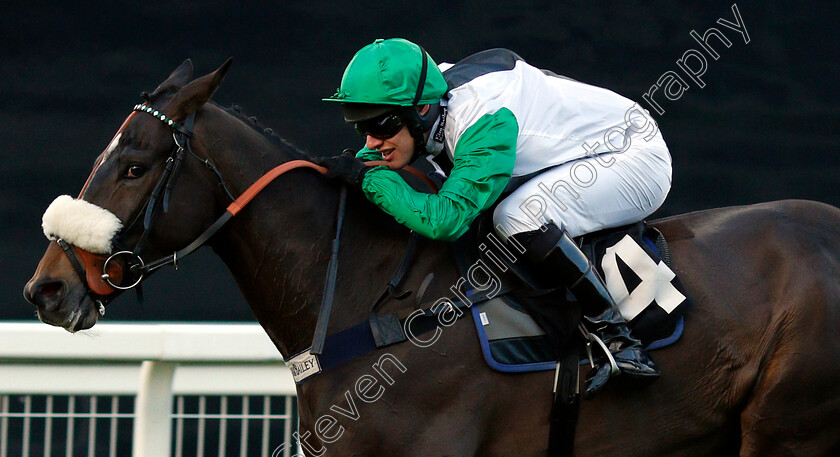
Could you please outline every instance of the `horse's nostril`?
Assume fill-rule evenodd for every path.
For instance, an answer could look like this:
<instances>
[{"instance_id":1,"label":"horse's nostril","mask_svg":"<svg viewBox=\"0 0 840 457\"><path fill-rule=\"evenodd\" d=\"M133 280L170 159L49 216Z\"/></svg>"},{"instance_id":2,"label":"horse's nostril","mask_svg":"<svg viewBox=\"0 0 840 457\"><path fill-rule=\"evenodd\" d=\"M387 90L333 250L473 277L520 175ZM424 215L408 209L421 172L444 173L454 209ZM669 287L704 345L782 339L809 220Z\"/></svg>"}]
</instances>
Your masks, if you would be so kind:
<instances>
[{"instance_id":1,"label":"horse's nostril","mask_svg":"<svg viewBox=\"0 0 840 457\"><path fill-rule=\"evenodd\" d=\"M64 287L63 281L46 281L41 283L34 283L31 287L27 286L24 291L24 295L27 300L41 309L48 310L52 310L58 307L62 298Z\"/></svg>"},{"instance_id":2,"label":"horse's nostril","mask_svg":"<svg viewBox=\"0 0 840 457\"><path fill-rule=\"evenodd\" d=\"M50 297L54 295L59 292L62 286L59 282L51 282L53 283L48 283L41 286L40 291L41 295L45 297Z\"/></svg>"}]
</instances>

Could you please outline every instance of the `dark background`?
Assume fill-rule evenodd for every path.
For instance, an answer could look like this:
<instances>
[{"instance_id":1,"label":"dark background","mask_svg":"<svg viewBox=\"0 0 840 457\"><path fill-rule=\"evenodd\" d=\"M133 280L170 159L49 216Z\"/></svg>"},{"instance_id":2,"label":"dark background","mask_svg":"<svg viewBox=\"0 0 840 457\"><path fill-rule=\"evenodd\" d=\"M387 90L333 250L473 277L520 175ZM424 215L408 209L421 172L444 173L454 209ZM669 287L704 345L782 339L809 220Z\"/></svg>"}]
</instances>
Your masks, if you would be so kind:
<instances>
[{"instance_id":1,"label":"dark background","mask_svg":"<svg viewBox=\"0 0 840 457\"><path fill-rule=\"evenodd\" d=\"M47 244L40 230L40 214L58 194L77 194L96 159L144 91L150 91L187 57L193 59L197 76L213 70L230 55L237 60L214 99L225 107L234 103L300 147L318 155L334 154L360 141L342 121L337 107L318 101L334 92L345 66L355 51L374 39L401 36L422 44L437 61L454 61L492 46L512 49L534 65L613 90L643 104L642 96L668 69L678 72L692 86L678 101L659 101L666 112L656 117L674 158L674 184L660 216L714 207L788 198L807 198L840 205L836 147L840 141L840 101L836 2L736 2L751 40L747 45L737 32L715 23L718 18L734 21L730 2L689 1L533 2L396 1L231 3L212 0L152 3L117 0L91 4L6 1L0 8L0 240L0 319L35 319L33 310L20 295ZM109 307L109 319L250 320L252 316L222 264L207 251L184 261L180 271L165 270L146 283L147 304L140 308L128 293ZM709 61L702 90L681 74L675 62L689 49L700 49L688 32L704 33L710 26L720 29L734 44L728 49L712 39L721 58Z\"/></svg>"}]
</instances>

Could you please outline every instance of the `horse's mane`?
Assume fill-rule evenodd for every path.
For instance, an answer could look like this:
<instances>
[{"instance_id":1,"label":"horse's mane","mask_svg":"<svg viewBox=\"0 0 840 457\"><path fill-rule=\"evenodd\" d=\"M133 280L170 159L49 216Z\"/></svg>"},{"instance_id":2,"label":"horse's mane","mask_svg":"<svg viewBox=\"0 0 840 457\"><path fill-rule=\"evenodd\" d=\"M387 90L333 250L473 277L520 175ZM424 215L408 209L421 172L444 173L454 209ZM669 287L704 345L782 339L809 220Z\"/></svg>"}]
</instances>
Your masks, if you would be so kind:
<instances>
[{"instance_id":1,"label":"horse's mane","mask_svg":"<svg viewBox=\"0 0 840 457\"><path fill-rule=\"evenodd\" d=\"M255 116L249 116L242 112L241 106L234 104L227 108L211 101L216 106L230 115L238 119L268 140L290 155L295 159L311 161L313 157L284 138L274 133L273 129L262 125Z\"/></svg>"}]
</instances>

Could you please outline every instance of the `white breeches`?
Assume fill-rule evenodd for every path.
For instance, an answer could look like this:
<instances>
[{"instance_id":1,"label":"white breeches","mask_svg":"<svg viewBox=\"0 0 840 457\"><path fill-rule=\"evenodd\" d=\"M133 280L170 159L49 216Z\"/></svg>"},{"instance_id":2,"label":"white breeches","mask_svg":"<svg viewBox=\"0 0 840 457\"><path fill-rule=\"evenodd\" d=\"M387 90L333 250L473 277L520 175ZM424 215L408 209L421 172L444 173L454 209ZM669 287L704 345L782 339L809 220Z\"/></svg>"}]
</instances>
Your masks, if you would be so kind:
<instances>
[{"instance_id":1,"label":"white breeches","mask_svg":"<svg viewBox=\"0 0 840 457\"><path fill-rule=\"evenodd\" d=\"M549 169L529 180L501 202L494 211L494 225L501 236L505 238L514 234L537 230L542 225L552 222L559 227L566 230L572 238L603 229L629 224L643 219L651 214L662 205L670 189L672 172L670 153L661 135L658 131L655 136L648 141L638 137L625 152L612 152L569 162Z\"/></svg>"}]
</instances>

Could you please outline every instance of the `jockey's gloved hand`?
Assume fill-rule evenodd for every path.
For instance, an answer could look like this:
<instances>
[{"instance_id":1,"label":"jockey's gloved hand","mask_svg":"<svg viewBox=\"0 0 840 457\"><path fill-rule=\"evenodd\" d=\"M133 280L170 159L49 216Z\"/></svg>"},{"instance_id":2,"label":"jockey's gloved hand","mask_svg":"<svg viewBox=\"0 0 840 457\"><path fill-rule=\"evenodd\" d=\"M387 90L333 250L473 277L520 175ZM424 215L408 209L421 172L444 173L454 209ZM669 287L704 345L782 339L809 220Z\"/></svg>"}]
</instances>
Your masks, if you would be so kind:
<instances>
[{"instance_id":1,"label":"jockey's gloved hand","mask_svg":"<svg viewBox=\"0 0 840 457\"><path fill-rule=\"evenodd\" d=\"M333 179L337 178L352 186L360 187L366 173L371 167L367 166L363 161L355 157L355 152L351 149L345 149L341 155L330 157L324 157L316 159L315 163L327 168L327 172L325 176L329 179Z\"/></svg>"}]
</instances>

